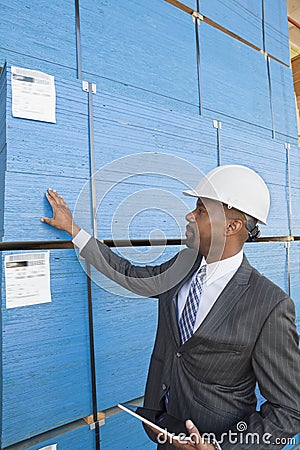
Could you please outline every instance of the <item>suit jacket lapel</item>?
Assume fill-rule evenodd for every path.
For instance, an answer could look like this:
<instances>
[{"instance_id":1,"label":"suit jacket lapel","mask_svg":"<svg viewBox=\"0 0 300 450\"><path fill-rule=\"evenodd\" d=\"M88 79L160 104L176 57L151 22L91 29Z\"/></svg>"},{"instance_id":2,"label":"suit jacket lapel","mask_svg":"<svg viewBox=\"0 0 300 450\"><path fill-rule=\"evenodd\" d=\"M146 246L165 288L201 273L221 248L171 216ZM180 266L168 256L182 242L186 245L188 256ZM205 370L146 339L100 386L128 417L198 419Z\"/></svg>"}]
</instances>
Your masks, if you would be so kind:
<instances>
[{"instance_id":1,"label":"suit jacket lapel","mask_svg":"<svg viewBox=\"0 0 300 450\"><path fill-rule=\"evenodd\" d=\"M242 263L240 267L221 293L206 317L195 332L196 335L201 336L201 334L208 334L210 330L215 329L221 324L247 289L249 285L249 280L252 270L253 270L245 255L244 255ZM192 341L191 337L190 341Z\"/></svg>"}]
</instances>

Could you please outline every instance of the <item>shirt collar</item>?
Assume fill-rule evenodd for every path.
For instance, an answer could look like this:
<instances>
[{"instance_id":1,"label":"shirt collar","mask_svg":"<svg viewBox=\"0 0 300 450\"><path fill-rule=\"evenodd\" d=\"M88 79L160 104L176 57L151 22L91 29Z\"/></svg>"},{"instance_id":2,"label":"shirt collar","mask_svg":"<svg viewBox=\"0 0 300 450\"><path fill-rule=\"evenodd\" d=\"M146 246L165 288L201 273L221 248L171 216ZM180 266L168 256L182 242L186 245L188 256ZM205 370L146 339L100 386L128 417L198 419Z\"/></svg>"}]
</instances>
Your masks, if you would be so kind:
<instances>
[{"instance_id":1,"label":"shirt collar","mask_svg":"<svg viewBox=\"0 0 300 450\"><path fill-rule=\"evenodd\" d=\"M208 264L203 256L199 269L205 264L207 265L206 274L206 285L209 285L218 279L232 272L237 270L240 266L243 260L243 250L239 250L241 251L236 254L228 258Z\"/></svg>"}]
</instances>

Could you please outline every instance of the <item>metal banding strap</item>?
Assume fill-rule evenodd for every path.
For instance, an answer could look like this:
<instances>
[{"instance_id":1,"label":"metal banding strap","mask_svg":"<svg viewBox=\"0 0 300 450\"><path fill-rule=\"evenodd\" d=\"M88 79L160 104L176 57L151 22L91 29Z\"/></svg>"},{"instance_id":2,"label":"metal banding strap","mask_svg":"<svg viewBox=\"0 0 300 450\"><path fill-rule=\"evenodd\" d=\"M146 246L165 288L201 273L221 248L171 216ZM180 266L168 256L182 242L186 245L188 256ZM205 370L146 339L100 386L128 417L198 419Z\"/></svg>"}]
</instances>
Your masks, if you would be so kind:
<instances>
[{"instance_id":1,"label":"metal banding strap","mask_svg":"<svg viewBox=\"0 0 300 450\"><path fill-rule=\"evenodd\" d=\"M291 174L290 153L290 145L289 143L285 143L286 157L286 166L287 182L288 198L288 202L289 222L289 235L292 236L293 234L293 225L292 204L291 183Z\"/></svg>"},{"instance_id":2,"label":"metal banding strap","mask_svg":"<svg viewBox=\"0 0 300 450\"><path fill-rule=\"evenodd\" d=\"M265 6L264 1L266 0L262 0L261 7L262 5L262 23L261 21L262 29L262 33L263 47L263 51L266 52L265 37Z\"/></svg>"},{"instance_id":3,"label":"metal banding strap","mask_svg":"<svg viewBox=\"0 0 300 450\"><path fill-rule=\"evenodd\" d=\"M293 223L292 206L291 183L291 177L290 154L290 145L289 143L285 143L286 157L286 167L287 181L288 207L289 219L288 217L289 223L289 235L292 236L293 234ZM288 295L291 296L291 254L290 250L291 246L289 241L284 245L286 245L287 259L287 266L288 288Z\"/></svg>"},{"instance_id":4,"label":"metal banding strap","mask_svg":"<svg viewBox=\"0 0 300 450\"><path fill-rule=\"evenodd\" d=\"M291 266L290 247L291 247L290 242L290 241L285 243L286 252L287 270L287 279L288 295L291 296Z\"/></svg>"},{"instance_id":5,"label":"metal banding strap","mask_svg":"<svg viewBox=\"0 0 300 450\"><path fill-rule=\"evenodd\" d=\"M271 114L272 130L272 136L274 140L276 138L275 121L274 117L273 98L272 83L271 79L270 66L270 56L265 56L267 65L267 72L268 80L269 92L270 110Z\"/></svg>"},{"instance_id":6,"label":"metal banding strap","mask_svg":"<svg viewBox=\"0 0 300 450\"><path fill-rule=\"evenodd\" d=\"M100 428L98 420L97 395L97 383L96 372L95 355L94 334L93 311L92 286L91 275L91 265L86 261L87 286L88 292L88 308L89 330L90 356L92 391L93 418L95 425L95 438L96 450L100 450ZM97 202L95 179L94 148L94 132L93 109L93 93L95 93L95 85L89 81L87 85L88 99L88 125L89 147L90 177L91 210L91 216L93 235L97 239L96 200Z\"/></svg>"},{"instance_id":7,"label":"metal banding strap","mask_svg":"<svg viewBox=\"0 0 300 450\"><path fill-rule=\"evenodd\" d=\"M89 138L89 150L90 172L90 177L91 183L90 182L91 195L91 204L92 220L92 224L93 234L96 239L97 237L97 222L96 218L97 204L96 185L95 180L95 174L94 151L94 132L93 109L93 93L95 93L95 84L88 82L88 116Z\"/></svg>"},{"instance_id":8,"label":"metal banding strap","mask_svg":"<svg viewBox=\"0 0 300 450\"><path fill-rule=\"evenodd\" d=\"M75 0L75 6L76 26L76 49L77 69L77 78L81 80L82 78L82 71L81 50L81 45L80 24L80 11L79 0Z\"/></svg>"},{"instance_id":9,"label":"metal banding strap","mask_svg":"<svg viewBox=\"0 0 300 450\"><path fill-rule=\"evenodd\" d=\"M97 385L96 372L95 353L94 332L93 309L92 292L91 269L90 264L86 262L87 283L88 295L88 309L89 331L90 360L91 372L92 394L92 400L93 418L95 425L95 438L96 450L100 450L100 428L98 420L97 395Z\"/></svg>"},{"instance_id":10,"label":"metal banding strap","mask_svg":"<svg viewBox=\"0 0 300 450\"><path fill-rule=\"evenodd\" d=\"M250 47L257 51L264 54L264 50L247 40L228 29L211 19L205 16L191 8L182 3L177 0L163 0L166 2L183 11L184 12L193 16L197 16L206 23L218 29L228 35ZM272 59L282 64L287 67L290 65L282 61L273 55L266 53Z\"/></svg>"},{"instance_id":11,"label":"metal banding strap","mask_svg":"<svg viewBox=\"0 0 300 450\"><path fill-rule=\"evenodd\" d=\"M218 129L217 130L217 156L218 160L217 162L218 166L222 165L222 158L221 139L221 134L222 122L217 120L214 120L213 123L214 128Z\"/></svg>"},{"instance_id":12,"label":"metal banding strap","mask_svg":"<svg viewBox=\"0 0 300 450\"><path fill-rule=\"evenodd\" d=\"M266 43L265 36L266 38L265 25L265 0L262 0L262 29L263 49L263 53L264 51L267 67L267 72L268 82L269 94L270 110L271 116L272 136L274 140L276 136L275 127L274 111L273 104L273 96L272 85L270 67L270 57L266 52Z\"/></svg>"},{"instance_id":13,"label":"metal banding strap","mask_svg":"<svg viewBox=\"0 0 300 450\"><path fill-rule=\"evenodd\" d=\"M195 32L196 46L197 66L197 71L198 91L198 99L199 115L203 115L202 87L201 70L201 63L200 42L200 34L199 30L200 24L200 19L197 17L193 16L193 18L195 25Z\"/></svg>"}]
</instances>

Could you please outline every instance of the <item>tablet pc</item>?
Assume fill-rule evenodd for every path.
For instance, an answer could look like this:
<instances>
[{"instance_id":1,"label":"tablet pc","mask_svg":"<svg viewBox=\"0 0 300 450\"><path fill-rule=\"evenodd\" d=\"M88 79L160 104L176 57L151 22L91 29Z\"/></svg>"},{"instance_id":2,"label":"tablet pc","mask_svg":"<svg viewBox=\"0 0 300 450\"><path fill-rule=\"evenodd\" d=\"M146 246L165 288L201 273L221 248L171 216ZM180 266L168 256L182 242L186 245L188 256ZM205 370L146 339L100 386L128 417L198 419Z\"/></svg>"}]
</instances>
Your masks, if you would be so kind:
<instances>
[{"instance_id":1,"label":"tablet pc","mask_svg":"<svg viewBox=\"0 0 300 450\"><path fill-rule=\"evenodd\" d=\"M128 405L118 404L117 406L124 411L130 414L134 417L138 419L147 425L151 426L152 428L156 430L173 440L177 440L183 442L183 441L188 442L192 442L191 438L188 436L184 436L184 433L177 435L161 427L149 420L144 417L131 409Z\"/></svg>"}]
</instances>

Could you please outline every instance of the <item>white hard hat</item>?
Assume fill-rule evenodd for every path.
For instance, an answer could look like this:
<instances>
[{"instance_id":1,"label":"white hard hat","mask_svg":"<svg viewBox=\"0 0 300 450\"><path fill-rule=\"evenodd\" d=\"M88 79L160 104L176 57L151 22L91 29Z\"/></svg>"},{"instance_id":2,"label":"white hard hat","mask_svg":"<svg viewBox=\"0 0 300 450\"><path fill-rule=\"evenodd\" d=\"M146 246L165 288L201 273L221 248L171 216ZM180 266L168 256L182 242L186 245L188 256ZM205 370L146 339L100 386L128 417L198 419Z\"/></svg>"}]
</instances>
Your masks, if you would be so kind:
<instances>
[{"instance_id":1,"label":"white hard hat","mask_svg":"<svg viewBox=\"0 0 300 450\"><path fill-rule=\"evenodd\" d=\"M239 165L223 165L212 170L202 178L198 185L192 190L183 191L184 194L189 196L207 198L221 202L242 212L255 218L261 223L266 225L266 222L269 211L270 203L270 196L268 188L264 181L256 172L245 166Z\"/></svg>"}]
</instances>

